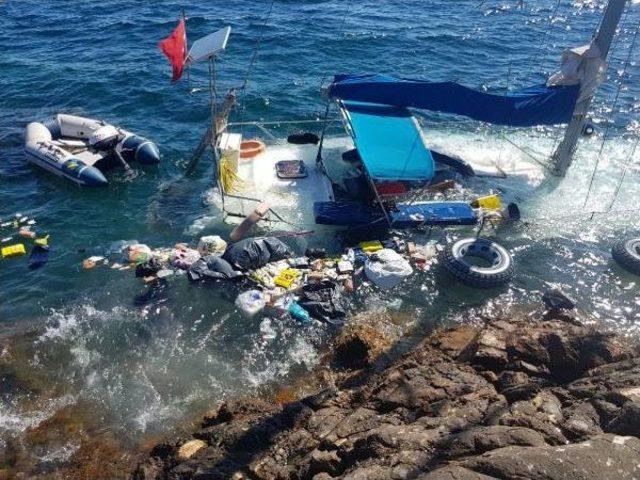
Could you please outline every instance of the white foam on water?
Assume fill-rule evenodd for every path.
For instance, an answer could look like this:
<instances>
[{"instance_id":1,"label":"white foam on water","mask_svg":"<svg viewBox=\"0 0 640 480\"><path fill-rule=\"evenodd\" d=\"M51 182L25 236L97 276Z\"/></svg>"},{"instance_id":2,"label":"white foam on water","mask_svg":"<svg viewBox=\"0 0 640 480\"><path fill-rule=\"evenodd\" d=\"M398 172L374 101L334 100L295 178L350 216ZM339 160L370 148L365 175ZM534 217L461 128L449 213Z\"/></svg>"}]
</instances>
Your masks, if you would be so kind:
<instances>
[{"instance_id":1,"label":"white foam on water","mask_svg":"<svg viewBox=\"0 0 640 480\"><path fill-rule=\"evenodd\" d=\"M59 397L47 400L38 410L27 411L23 411L14 405L9 404L5 402L0 402L0 431L17 432L23 432L30 428L34 428L54 414L58 410L76 402L76 397L72 395L64 395Z\"/></svg>"},{"instance_id":2,"label":"white foam on water","mask_svg":"<svg viewBox=\"0 0 640 480\"><path fill-rule=\"evenodd\" d=\"M194 220L192 224L190 225L184 230L185 234L192 236L196 236L206 229L214 227L220 224L220 216L216 215L205 215ZM212 202L217 195L217 191L211 190L205 192L205 202L208 206Z\"/></svg>"},{"instance_id":3,"label":"white foam on water","mask_svg":"<svg viewBox=\"0 0 640 480\"><path fill-rule=\"evenodd\" d=\"M59 463L63 462L68 461L71 457L80 447L80 443L72 441L70 441L56 448L49 451L45 454L39 457L39 461L42 463Z\"/></svg>"}]
</instances>

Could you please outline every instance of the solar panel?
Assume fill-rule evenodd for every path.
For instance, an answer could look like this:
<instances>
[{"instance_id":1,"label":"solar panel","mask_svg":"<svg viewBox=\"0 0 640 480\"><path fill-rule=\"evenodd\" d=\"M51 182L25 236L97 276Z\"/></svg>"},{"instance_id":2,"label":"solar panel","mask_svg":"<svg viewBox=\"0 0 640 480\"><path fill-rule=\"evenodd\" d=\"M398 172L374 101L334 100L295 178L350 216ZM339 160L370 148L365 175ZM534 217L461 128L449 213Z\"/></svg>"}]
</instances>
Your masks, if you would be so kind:
<instances>
[{"instance_id":1,"label":"solar panel","mask_svg":"<svg viewBox=\"0 0 640 480\"><path fill-rule=\"evenodd\" d=\"M217 54L225 49L231 28L232 27L228 26L222 29L199 39L193 42L186 59L185 65L189 66L200 61L206 60Z\"/></svg>"}]
</instances>

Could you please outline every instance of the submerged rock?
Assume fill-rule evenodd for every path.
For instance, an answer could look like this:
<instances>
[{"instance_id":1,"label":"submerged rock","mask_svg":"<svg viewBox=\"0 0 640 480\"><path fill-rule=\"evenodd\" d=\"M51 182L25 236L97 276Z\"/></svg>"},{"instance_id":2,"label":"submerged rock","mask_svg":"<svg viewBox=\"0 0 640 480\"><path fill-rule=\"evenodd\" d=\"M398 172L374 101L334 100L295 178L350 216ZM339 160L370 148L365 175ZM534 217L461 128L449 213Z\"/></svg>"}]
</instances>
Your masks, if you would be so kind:
<instances>
[{"instance_id":1,"label":"submerged rock","mask_svg":"<svg viewBox=\"0 0 640 480\"><path fill-rule=\"evenodd\" d=\"M177 479L247 478L268 480L283 479L427 479L484 480L509 478L532 479L599 479L640 477L637 460L640 449L640 361L636 350L616 337L561 319L540 321L493 321L482 327L465 326L439 331L401 358L391 361L388 353L394 342L370 325L357 324L345 330L336 338L331 362L339 368L334 385L285 404L249 398L227 402L207 416L194 437L201 440L197 454L184 459L177 444L161 459L154 455L136 469L136 478ZM384 370L370 368L382 356L390 362Z\"/></svg>"},{"instance_id":2,"label":"submerged rock","mask_svg":"<svg viewBox=\"0 0 640 480\"><path fill-rule=\"evenodd\" d=\"M384 352L392 343L376 329L370 326L362 324L348 325L341 331L336 340L334 349L335 353L335 366L343 368L352 369L362 368L373 364L380 354Z\"/></svg>"}]
</instances>

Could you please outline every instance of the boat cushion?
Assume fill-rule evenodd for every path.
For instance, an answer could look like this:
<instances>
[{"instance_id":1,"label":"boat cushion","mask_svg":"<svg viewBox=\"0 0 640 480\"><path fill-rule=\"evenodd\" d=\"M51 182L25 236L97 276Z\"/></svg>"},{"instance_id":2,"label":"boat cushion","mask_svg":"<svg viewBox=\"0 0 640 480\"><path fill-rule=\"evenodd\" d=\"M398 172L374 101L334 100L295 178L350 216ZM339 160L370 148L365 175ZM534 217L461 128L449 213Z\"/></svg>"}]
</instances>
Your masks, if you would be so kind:
<instances>
[{"instance_id":1,"label":"boat cushion","mask_svg":"<svg viewBox=\"0 0 640 480\"><path fill-rule=\"evenodd\" d=\"M415 204L396 204L397 211L391 212L390 215L393 226L397 228L406 228L419 225L438 226L475 225L478 220L476 213L468 203L464 202L458 202L430 202Z\"/></svg>"},{"instance_id":2,"label":"boat cushion","mask_svg":"<svg viewBox=\"0 0 640 480\"><path fill-rule=\"evenodd\" d=\"M457 202L428 202L417 204L397 204L394 211L388 213L394 228L407 228L424 225L429 226L442 226L475 225L478 220L476 213L468 203ZM316 223L320 224L342 226L353 226L364 225L379 221L384 220L384 215L381 211L360 202L315 202L314 207L314 212Z\"/></svg>"}]
</instances>

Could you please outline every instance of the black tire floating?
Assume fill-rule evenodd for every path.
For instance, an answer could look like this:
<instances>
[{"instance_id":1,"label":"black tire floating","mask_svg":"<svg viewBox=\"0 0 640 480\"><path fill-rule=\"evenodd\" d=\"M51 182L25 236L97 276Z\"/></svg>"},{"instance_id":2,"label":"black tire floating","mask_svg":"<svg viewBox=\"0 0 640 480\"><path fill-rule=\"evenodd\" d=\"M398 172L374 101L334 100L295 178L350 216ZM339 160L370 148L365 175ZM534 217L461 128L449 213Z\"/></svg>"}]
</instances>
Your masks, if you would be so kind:
<instances>
[{"instance_id":1,"label":"black tire floating","mask_svg":"<svg viewBox=\"0 0 640 480\"><path fill-rule=\"evenodd\" d=\"M461 239L447 245L441 255L441 265L452 275L461 282L471 287L487 289L499 287L509 282L515 273L515 267L513 259L507 250L497 243L485 238L470 237ZM468 256L480 258L490 263L489 267L482 267L471 264L464 258Z\"/></svg>"},{"instance_id":2,"label":"black tire floating","mask_svg":"<svg viewBox=\"0 0 640 480\"><path fill-rule=\"evenodd\" d=\"M613 245L611 252L613 259L623 268L628 271L637 275L640 275L640 237L625 239L619 241Z\"/></svg>"}]
</instances>

